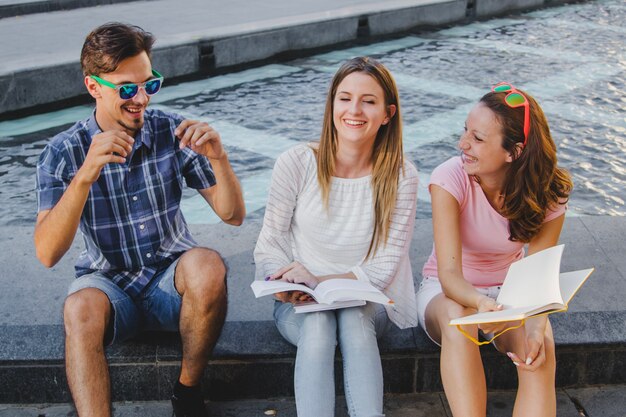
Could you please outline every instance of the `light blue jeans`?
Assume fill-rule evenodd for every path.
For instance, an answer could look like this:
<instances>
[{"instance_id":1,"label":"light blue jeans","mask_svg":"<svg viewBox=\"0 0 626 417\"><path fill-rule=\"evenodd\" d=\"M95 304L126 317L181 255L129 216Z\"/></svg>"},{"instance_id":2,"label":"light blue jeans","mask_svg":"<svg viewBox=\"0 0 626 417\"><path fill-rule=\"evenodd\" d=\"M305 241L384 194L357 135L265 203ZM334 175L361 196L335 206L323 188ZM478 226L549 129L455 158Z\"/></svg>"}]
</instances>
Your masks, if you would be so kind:
<instances>
[{"instance_id":1,"label":"light blue jeans","mask_svg":"<svg viewBox=\"0 0 626 417\"><path fill-rule=\"evenodd\" d=\"M294 382L297 412L298 417L333 417L335 413L334 359L336 346L338 340L343 360L344 388L348 410L351 417L381 417L383 406L383 381L381 361L377 341L391 324L382 305L369 303L364 306L317 312L296 314L291 303L275 302L274 317L278 330L285 339L297 347Z\"/></svg>"}]
</instances>

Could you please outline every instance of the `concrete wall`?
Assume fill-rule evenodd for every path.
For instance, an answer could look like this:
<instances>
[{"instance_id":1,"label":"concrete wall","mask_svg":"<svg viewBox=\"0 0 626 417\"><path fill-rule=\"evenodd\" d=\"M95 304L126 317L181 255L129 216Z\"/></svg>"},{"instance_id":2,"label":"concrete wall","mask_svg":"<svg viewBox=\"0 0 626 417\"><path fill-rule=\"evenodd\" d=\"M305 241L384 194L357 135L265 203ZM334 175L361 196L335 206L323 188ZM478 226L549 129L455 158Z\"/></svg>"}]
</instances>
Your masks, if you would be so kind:
<instances>
[{"instance_id":1,"label":"concrete wall","mask_svg":"<svg viewBox=\"0 0 626 417\"><path fill-rule=\"evenodd\" d=\"M545 0L475 0L475 15L479 18L497 15L507 12L515 11L539 7L545 5L543 4L549 2Z\"/></svg>"},{"instance_id":2,"label":"concrete wall","mask_svg":"<svg viewBox=\"0 0 626 417\"><path fill-rule=\"evenodd\" d=\"M42 0L40 1L15 1L11 4L0 5L0 18L19 16L29 14L51 12L49 11L65 10L102 5L130 2L140 0ZM152 0L142 0L145 1L154 1Z\"/></svg>"},{"instance_id":3,"label":"concrete wall","mask_svg":"<svg viewBox=\"0 0 626 417\"><path fill-rule=\"evenodd\" d=\"M466 16L467 0L456 0L442 3L419 7L391 11L370 15L368 19L369 35L375 36L395 33L422 26L429 26L442 25L463 20Z\"/></svg>"},{"instance_id":4,"label":"concrete wall","mask_svg":"<svg viewBox=\"0 0 626 417\"><path fill-rule=\"evenodd\" d=\"M561 2L560 0L425 0L413 6L386 10L383 3L374 10L357 10L354 14L332 19L326 18L311 22L301 21L273 28L261 27L255 30L233 32L227 35L201 37L193 40L182 40L176 44L163 45L154 51L154 66L173 77L207 74L213 70L263 60L282 53L330 46L355 40L401 32L423 27L436 26L491 16ZM53 103L78 97L85 94L77 56L76 61L48 66L45 62L37 62L37 57L33 57L33 63L26 69L0 74L0 117L5 113L16 115L26 111L33 112Z\"/></svg>"},{"instance_id":5,"label":"concrete wall","mask_svg":"<svg viewBox=\"0 0 626 417\"><path fill-rule=\"evenodd\" d=\"M38 105L46 104L86 94L79 62L51 66L44 69L37 68L29 69L0 76L0 113L10 111L22 109Z\"/></svg>"},{"instance_id":6,"label":"concrete wall","mask_svg":"<svg viewBox=\"0 0 626 417\"><path fill-rule=\"evenodd\" d=\"M283 52L322 47L356 39L359 17L352 17L343 19L324 21L261 32L242 35L213 40L205 40L204 45L213 45L215 58L215 67L220 68L266 59Z\"/></svg>"}]
</instances>

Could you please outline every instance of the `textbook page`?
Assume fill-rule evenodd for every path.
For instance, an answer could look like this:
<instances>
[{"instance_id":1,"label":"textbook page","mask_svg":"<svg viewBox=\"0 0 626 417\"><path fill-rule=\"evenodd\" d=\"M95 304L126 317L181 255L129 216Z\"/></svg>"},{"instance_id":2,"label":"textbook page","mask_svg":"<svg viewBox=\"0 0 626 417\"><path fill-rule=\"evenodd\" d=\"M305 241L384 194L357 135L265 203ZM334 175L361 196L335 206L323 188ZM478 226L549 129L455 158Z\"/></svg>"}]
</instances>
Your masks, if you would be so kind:
<instances>
[{"instance_id":1,"label":"textbook page","mask_svg":"<svg viewBox=\"0 0 626 417\"><path fill-rule=\"evenodd\" d=\"M254 281L251 286L256 298L280 292L287 291L300 291L305 292L313 296L315 295L315 291L305 285L299 284L289 283L282 281Z\"/></svg>"},{"instance_id":2,"label":"textbook page","mask_svg":"<svg viewBox=\"0 0 626 417\"><path fill-rule=\"evenodd\" d=\"M568 304L576 293L591 274L594 270L594 267L589 269L562 273L560 275L560 286L562 299L564 300L564 304Z\"/></svg>"},{"instance_id":3,"label":"textbook page","mask_svg":"<svg viewBox=\"0 0 626 417\"><path fill-rule=\"evenodd\" d=\"M524 307L514 308L503 310L478 313L471 315L451 320L449 325L456 325L479 324L521 320L534 315L548 310L561 309L560 303L548 306L537 306L539 305Z\"/></svg>"},{"instance_id":4,"label":"textbook page","mask_svg":"<svg viewBox=\"0 0 626 417\"><path fill-rule=\"evenodd\" d=\"M497 299L498 303L503 305L504 309L542 305L547 305L555 303L564 304L559 284L560 263L564 245L558 245L533 254L511 264Z\"/></svg>"},{"instance_id":5,"label":"textbook page","mask_svg":"<svg viewBox=\"0 0 626 417\"><path fill-rule=\"evenodd\" d=\"M351 279L330 279L319 284L316 288L315 293L319 295L319 300L323 300L324 303L331 304L338 301L354 300L355 299L365 300L383 304L387 304L391 302L384 294L367 282Z\"/></svg>"},{"instance_id":6,"label":"textbook page","mask_svg":"<svg viewBox=\"0 0 626 417\"><path fill-rule=\"evenodd\" d=\"M394 304L390 299L368 282L360 281L352 279L330 279L319 284L314 290L304 285L289 283L282 281L254 281L251 285L252 290L257 298L279 292L288 291L301 291L310 295L318 302L324 304L331 304L338 301L359 300L364 300L384 304Z\"/></svg>"},{"instance_id":7,"label":"textbook page","mask_svg":"<svg viewBox=\"0 0 626 417\"><path fill-rule=\"evenodd\" d=\"M332 310L352 307L365 305L367 301L361 300L350 300L348 301L342 301L336 302L332 304L324 304L313 302L308 302L294 305L294 313L305 313L319 311Z\"/></svg>"}]
</instances>

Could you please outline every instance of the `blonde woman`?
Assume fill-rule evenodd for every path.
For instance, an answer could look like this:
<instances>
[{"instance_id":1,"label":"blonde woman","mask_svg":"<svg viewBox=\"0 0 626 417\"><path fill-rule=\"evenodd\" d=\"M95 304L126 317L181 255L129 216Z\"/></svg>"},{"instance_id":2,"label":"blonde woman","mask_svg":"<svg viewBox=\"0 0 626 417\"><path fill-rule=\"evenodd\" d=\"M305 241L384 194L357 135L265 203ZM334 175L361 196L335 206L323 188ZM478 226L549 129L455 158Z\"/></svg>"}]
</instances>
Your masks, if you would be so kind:
<instances>
[{"instance_id":1,"label":"blonde woman","mask_svg":"<svg viewBox=\"0 0 626 417\"><path fill-rule=\"evenodd\" d=\"M392 322L402 329L417 325L415 300L412 295L413 281L408 255L414 222L418 180L416 168L403 157L400 105L394 80L383 65L372 59L360 57L345 62L333 78L327 98L322 135L319 143L299 145L281 155L276 162L262 230L254 253L257 266L256 278L302 283L313 288L319 283L330 278L344 278L369 281L396 302L394 307L384 307L379 304L295 315L293 305L305 296L299 292L277 294L274 312L276 324L283 337L297 347L294 383L298 417L335 416L334 353L338 342L344 365L344 383L348 411L351 416L382 416L383 380L377 340Z\"/></svg>"}]
</instances>

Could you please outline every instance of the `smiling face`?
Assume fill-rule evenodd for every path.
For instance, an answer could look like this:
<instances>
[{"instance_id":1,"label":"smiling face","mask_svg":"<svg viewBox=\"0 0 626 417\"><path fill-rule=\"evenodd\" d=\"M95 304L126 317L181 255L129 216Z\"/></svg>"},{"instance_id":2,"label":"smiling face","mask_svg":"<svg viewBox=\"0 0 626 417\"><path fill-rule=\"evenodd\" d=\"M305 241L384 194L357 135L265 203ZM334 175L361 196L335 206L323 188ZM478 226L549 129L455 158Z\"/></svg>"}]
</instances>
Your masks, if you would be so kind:
<instances>
[{"instance_id":1,"label":"smiling face","mask_svg":"<svg viewBox=\"0 0 626 417\"><path fill-rule=\"evenodd\" d=\"M373 146L380 126L388 123L395 110L394 105L386 106L385 97L383 89L373 77L363 72L353 72L346 76L339 84L333 100L333 123L337 133L338 142L351 142Z\"/></svg>"},{"instance_id":2,"label":"smiling face","mask_svg":"<svg viewBox=\"0 0 626 417\"><path fill-rule=\"evenodd\" d=\"M463 168L470 175L475 175L482 179L487 178L492 178L498 181L504 181L505 175L512 161L512 155L502 147L503 136L501 124L493 111L480 102L470 112L466 120L464 132L458 144L459 148L462 152Z\"/></svg>"},{"instance_id":3,"label":"smiling face","mask_svg":"<svg viewBox=\"0 0 626 417\"><path fill-rule=\"evenodd\" d=\"M89 77L85 77L85 82L89 92L96 100L96 120L103 131L119 129L125 130L129 135L133 136L143 127L145 110L150 100L150 98L141 87L138 93L130 99L126 100L121 99L117 90L100 84ZM117 85L129 83L139 84L153 78L151 63L146 51L135 56L122 60L115 71L98 75L103 79Z\"/></svg>"}]
</instances>

